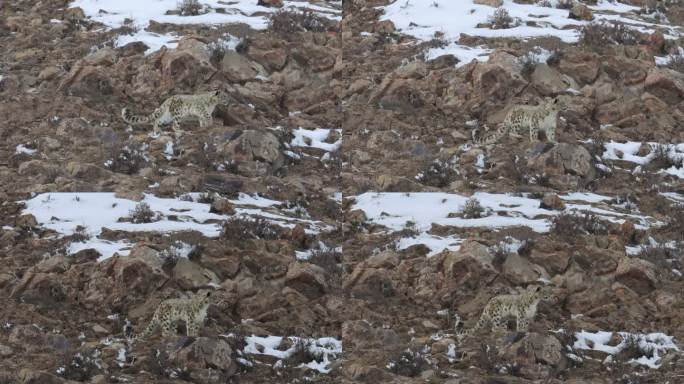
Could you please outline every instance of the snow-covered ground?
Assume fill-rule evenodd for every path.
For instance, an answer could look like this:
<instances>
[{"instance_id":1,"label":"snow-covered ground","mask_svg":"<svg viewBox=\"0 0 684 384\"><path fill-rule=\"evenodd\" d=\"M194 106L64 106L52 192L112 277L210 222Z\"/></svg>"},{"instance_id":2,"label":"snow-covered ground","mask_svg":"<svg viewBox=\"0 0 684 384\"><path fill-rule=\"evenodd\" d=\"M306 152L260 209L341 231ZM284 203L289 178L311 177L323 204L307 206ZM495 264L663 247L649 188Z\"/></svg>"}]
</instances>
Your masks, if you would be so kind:
<instances>
[{"instance_id":1,"label":"snow-covered ground","mask_svg":"<svg viewBox=\"0 0 684 384\"><path fill-rule=\"evenodd\" d=\"M628 345L628 340L631 338L645 354L631 360L630 363L634 363L646 366L650 368L659 368L661 364L661 356L669 350L679 351L679 347L674 342L674 338L663 333L638 334L634 334L626 332L617 332L620 336L620 342L616 345L610 345L609 343L613 337L613 332L597 331L599 332L588 332L582 331L575 334L575 341L573 348L577 350L591 350L603 352L610 356L616 355Z\"/></svg>"},{"instance_id":2,"label":"snow-covered ground","mask_svg":"<svg viewBox=\"0 0 684 384\"><path fill-rule=\"evenodd\" d=\"M515 37L523 39L546 36L555 36L568 43L576 42L579 37L579 27L589 22L569 18L567 9L546 7L536 4L519 4L511 0L503 0L503 7L515 21L516 27L503 29L492 29L488 27L480 27L489 21L496 8L484 5L474 4L472 0L397 0L390 5L383 7L384 13L382 19L392 21L400 32L411 35L422 41L429 41L441 34L446 47L429 49L426 56L429 60L445 54L452 54L461 60L459 65L467 64L473 60L486 61L491 50L486 47L470 47L456 43L462 34L489 38L502 37ZM636 13L640 8L617 2L599 0L597 5L588 7L594 12L595 21L618 21L626 24L632 28L645 32L652 32L661 27L667 33L667 37L674 38L680 35L680 30L670 25L654 24L638 19Z\"/></svg>"},{"instance_id":3,"label":"snow-covered ground","mask_svg":"<svg viewBox=\"0 0 684 384\"><path fill-rule=\"evenodd\" d=\"M560 213L556 211L540 208L540 200L525 196L478 192L469 197L457 194L432 192L410 193L383 193L370 192L354 197L355 202L352 208L363 210L368 220L386 227L393 233L409 228L418 235L401 238L396 245L400 250L416 244L424 244L431 250L428 255L434 255L445 249L457 250L461 240L454 236L440 237L428 233L433 223L438 225L465 228L478 227L496 229L508 227L525 226L537 232L544 233L550 230L552 217ZM624 212L619 206L610 204L611 197L588 193L572 193L560 196L565 202L565 213L578 214L592 213L599 219L615 223L623 223L627 218L636 223L636 227L644 229L661 223L648 216L641 215L633 209L629 212ZM470 198L476 199L484 210L481 218L464 218L461 213Z\"/></svg>"},{"instance_id":4,"label":"snow-covered ground","mask_svg":"<svg viewBox=\"0 0 684 384\"><path fill-rule=\"evenodd\" d=\"M299 367L305 367L323 373L327 373L331 371L330 363L340 357L342 353L342 342L332 337L325 337L316 339L310 338L288 337L290 346L286 349L279 349L282 343L284 338L280 336L268 336L264 337L252 336L244 338L247 344L244 349L244 353L251 355L262 355L274 357L279 360L273 365L276 366L282 364L282 360L291 356L295 353L297 343L303 343L311 355L318 357L319 361L315 360L303 363Z\"/></svg>"},{"instance_id":5,"label":"snow-covered ground","mask_svg":"<svg viewBox=\"0 0 684 384\"><path fill-rule=\"evenodd\" d=\"M257 5L257 0L235 0L231 1L213 0L204 0L199 3L204 5L201 15L194 16L182 16L174 13L178 8L179 0L158 0L150 1L128 0L75 0L69 6L82 8L86 16L110 28L129 27L135 31L132 35L121 35L114 44L120 47L132 42L143 41L149 48L148 53L158 50L163 46L174 49L177 45L178 36L171 34L159 34L151 32L145 30L151 21L173 24L203 24L212 25L241 23L258 30L267 28L269 15L278 9ZM338 4L311 4L307 1L284 0L284 8L292 10L311 10L330 19L341 20L341 14Z\"/></svg>"},{"instance_id":6,"label":"snow-covered ground","mask_svg":"<svg viewBox=\"0 0 684 384\"><path fill-rule=\"evenodd\" d=\"M678 166L674 165L668 168L659 171L679 178L684 179L684 164L681 163L684 161L684 143L676 144L661 144L650 142L645 143L639 142L630 142L620 143L612 141L604 144L605 150L602 156L603 160L620 160L637 164L641 166L648 164L654 157L658 148L661 148L673 162L678 162L683 165ZM643 144L651 147L648 154L644 156L639 155L638 153Z\"/></svg>"},{"instance_id":7,"label":"snow-covered ground","mask_svg":"<svg viewBox=\"0 0 684 384\"><path fill-rule=\"evenodd\" d=\"M123 256L128 255L133 244L127 240L111 241L99 238L103 228L128 232L148 232L169 233L183 231L197 231L207 237L216 237L220 235L223 221L231 217L261 217L276 225L286 228L291 228L298 224L303 224L307 233L317 233L331 228L321 222L292 216L286 211L279 208L282 202L241 193L237 199L229 201L235 206L235 214L231 216L210 213L210 205L198 202L200 194L189 194L184 199L160 198L146 193L142 202L134 201L115 197L114 193L44 193L36 196L26 202L25 214L32 214L42 227L55 231L61 236L68 236L78 234L84 235L82 241L75 241L68 245L67 253L72 254L85 249L94 249L102 255L100 261L116 254ZM150 223L134 223L127 219L140 203L145 203L154 214L155 218Z\"/></svg>"},{"instance_id":8,"label":"snow-covered ground","mask_svg":"<svg viewBox=\"0 0 684 384\"><path fill-rule=\"evenodd\" d=\"M340 138L333 143L326 142L333 130L329 129L319 128L312 130L301 128L293 130L294 137L290 143L291 146L309 148L317 148L327 152L332 152L336 151L340 148L342 143L341 137L342 129L337 129L335 130Z\"/></svg>"}]
</instances>

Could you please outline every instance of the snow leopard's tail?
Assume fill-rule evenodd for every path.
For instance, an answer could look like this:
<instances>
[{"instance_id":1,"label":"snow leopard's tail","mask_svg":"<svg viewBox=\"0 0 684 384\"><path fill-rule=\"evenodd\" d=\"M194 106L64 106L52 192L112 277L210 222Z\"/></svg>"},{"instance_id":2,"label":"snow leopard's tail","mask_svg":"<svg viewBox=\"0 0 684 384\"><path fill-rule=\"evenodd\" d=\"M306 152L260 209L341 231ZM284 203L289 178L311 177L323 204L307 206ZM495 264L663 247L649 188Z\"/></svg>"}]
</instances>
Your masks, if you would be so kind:
<instances>
[{"instance_id":1,"label":"snow leopard's tail","mask_svg":"<svg viewBox=\"0 0 684 384\"><path fill-rule=\"evenodd\" d=\"M134 115L126 106L121 112L122 119L126 122L130 124L135 124L148 123L157 119L159 114L159 109L155 110L152 114L145 116Z\"/></svg>"}]
</instances>

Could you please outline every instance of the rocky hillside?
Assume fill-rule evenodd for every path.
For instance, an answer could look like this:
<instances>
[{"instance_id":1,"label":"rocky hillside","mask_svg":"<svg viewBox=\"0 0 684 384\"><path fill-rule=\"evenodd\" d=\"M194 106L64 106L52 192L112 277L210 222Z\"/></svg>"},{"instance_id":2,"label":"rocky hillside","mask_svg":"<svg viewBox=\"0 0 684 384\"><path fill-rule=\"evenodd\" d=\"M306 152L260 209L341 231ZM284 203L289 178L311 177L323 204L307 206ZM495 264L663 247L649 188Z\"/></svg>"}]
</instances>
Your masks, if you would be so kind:
<instances>
[{"instance_id":1,"label":"rocky hillside","mask_svg":"<svg viewBox=\"0 0 684 384\"><path fill-rule=\"evenodd\" d=\"M684 297L684 9L678 1L621 0L250 0L216 1L27 0L0 2L0 333L0 383L560 383L684 383ZM146 117L171 96L217 92L228 95L217 104L210 125L184 118L177 134L168 123L156 134L149 123L129 124L122 119L122 108ZM483 144L478 138L509 126L512 110L540 110L542 103L556 109L546 121L555 128L555 137L524 128ZM202 322L197 335L192 335L194 317L171 315L176 331L139 336L167 303L195 303L209 291L206 313L192 309ZM530 317L529 326L509 312L500 325L477 321L503 294ZM540 294L536 312L519 298Z\"/></svg>"}]
</instances>

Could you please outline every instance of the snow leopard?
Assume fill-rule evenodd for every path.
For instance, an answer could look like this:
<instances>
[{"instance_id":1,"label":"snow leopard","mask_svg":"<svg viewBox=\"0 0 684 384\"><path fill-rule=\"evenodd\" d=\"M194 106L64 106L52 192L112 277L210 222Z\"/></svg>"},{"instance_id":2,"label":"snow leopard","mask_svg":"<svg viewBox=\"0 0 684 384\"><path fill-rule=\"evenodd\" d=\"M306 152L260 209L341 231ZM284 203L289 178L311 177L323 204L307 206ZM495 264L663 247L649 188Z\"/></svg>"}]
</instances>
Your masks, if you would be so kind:
<instances>
[{"instance_id":1,"label":"snow leopard","mask_svg":"<svg viewBox=\"0 0 684 384\"><path fill-rule=\"evenodd\" d=\"M560 102L556 99L546 98L538 106L520 105L516 105L512 107L506 115L504 120L493 132L487 129L481 130L477 128L472 131L472 139L475 144L493 144L498 142L506 135L517 138L523 137L527 133L531 142L537 141L539 131L543 132L549 142L556 142L556 134L558 113L561 108Z\"/></svg>"},{"instance_id":2,"label":"snow leopard","mask_svg":"<svg viewBox=\"0 0 684 384\"><path fill-rule=\"evenodd\" d=\"M181 320L185 323L187 336L192 337L198 336L199 330L202 326L207 314L207 310L210 304L210 299L213 292L209 290L200 290L195 295L190 298L180 299L169 299L162 301L156 309L153 316L148 325L142 333L131 337L131 339L140 339L149 337L157 328L161 328L163 337L169 337L176 334L177 324Z\"/></svg>"},{"instance_id":3,"label":"snow leopard","mask_svg":"<svg viewBox=\"0 0 684 384\"><path fill-rule=\"evenodd\" d=\"M199 119L200 127L206 127L213 124L212 114L217 105L228 104L230 96L221 90L214 90L212 91L198 94L188 95L175 95L168 98L153 112L146 116L135 116L127 107L122 109L121 115L124 121L130 124L152 123L154 128L154 134L160 134L160 125L171 123L174 131L178 136L181 132L180 127L180 121L188 117L195 117Z\"/></svg>"}]
</instances>

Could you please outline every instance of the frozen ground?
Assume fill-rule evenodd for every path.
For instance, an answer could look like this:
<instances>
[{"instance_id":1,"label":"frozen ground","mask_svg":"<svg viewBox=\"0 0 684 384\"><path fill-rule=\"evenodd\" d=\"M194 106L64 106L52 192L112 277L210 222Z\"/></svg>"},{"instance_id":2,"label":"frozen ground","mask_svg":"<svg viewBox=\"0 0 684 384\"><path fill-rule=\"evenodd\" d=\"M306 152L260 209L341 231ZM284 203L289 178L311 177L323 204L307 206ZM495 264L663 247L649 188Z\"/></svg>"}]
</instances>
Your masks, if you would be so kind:
<instances>
[{"instance_id":1,"label":"frozen ground","mask_svg":"<svg viewBox=\"0 0 684 384\"><path fill-rule=\"evenodd\" d=\"M24 213L33 215L40 226L54 231L61 236L80 234L84 239L70 243L66 251L71 254L87 249L94 249L100 253L102 260L117 254L124 256L128 254L133 244L127 240L111 241L99 238L103 228L128 232L148 232L169 233L183 231L197 231L207 237L216 237L220 235L223 222L231 216L210 213L210 205L198 202L200 194L191 194L182 199L160 198L145 193L144 199L140 202L115 197L114 193L46 193L38 195L27 201ZM282 227L291 228L298 224L304 225L306 233L317 233L331 228L320 222L293 216L288 212L280 208L281 202L241 193L237 199L231 201L235 206L235 216L261 217ZM131 214L141 203L145 203L155 215L151 223L135 223L130 221Z\"/></svg>"},{"instance_id":2,"label":"frozen ground","mask_svg":"<svg viewBox=\"0 0 684 384\"><path fill-rule=\"evenodd\" d=\"M452 54L461 60L459 65L467 64L473 60L486 61L491 51L486 47L470 47L456 43L462 34L489 38L504 37L517 37L523 39L546 36L555 36L568 43L577 42L579 35L578 28L588 22L568 18L569 10L541 6L537 4L518 4L511 0L504 0L502 8L506 9L517 25L513 28L495 29L481 26L489 21L496 8L489 6L474 4L472 0L397 0L384 8L382 19L391 20L399 31L413 36L422 41L429 41L436 38L436 34L443 34L444 47L430 49L427 53L427 58L431 59L446 54ZM595 21L619 21L643 32L652 32L657 28L662 28L671 39L681 34L679 30L672 26L655 24L640 20L634 12L641 8L611 1L599 0L598 4L590 7L594 13Z\"/></svg>"},{"instance_id":3,"label":"frozen ground","mask_svg":"<svg viewBox=\"0 0 684 384\"><path fill-rule=\"evenodd\" d=\"M673 163L680 163L659 171L679 178L684 179L684 144L661 144L649 142L645 143L639 142L630 142L620 143L612 141L604 144L605 151L601 157L605 160L619 160L633 163L641 166L649 164L654 158L658 150L663 151L662 154L668 156ZM651 147L647 155L639 155L639 150L644 144Z\"/></svg>"},{"instance_id":4,"label":"frozen ground","mask_svg":"<svg viewBox=\"0 0 684 384\"><path fill-rule=\"evenodd\" d=\"M247 344L244 349L244 353L251 355L261 355L273 357L278 359L274 367L284 364L281 362L296 353L297 345L299 342L301 347L306 348L308 355L316 357L314 360L302 363L299 367L303 367L315 370L321 373L327 373L331 370L330 365L333 361L340 357L342 353L342 342L332 337L325 337L316 339L312 338L286 337L289 339L289 348L281 348L284 337L278 336L268 336L264 337L252 336L244 338Z\"/></svg>"},{"instance_id":5,"label":"frozen ground","mask_svg":"<svg viewBox=\"0 0 684 384\"><path fill-rule=\"evenodd\" d=\"M575 334L576 341L572 347L577 350L591 350L603 352L612 357L617 354L628 346L628 341L637 345L642 355L632 359L628 362L646 366L653 368L659 368L661 364L661 356L669 350L679 351L679 347L675 344L672 336L668 336L662 333L638 334L634 334L626 332L618 332L620 342L611 346L611 342L614 338L613 332L597 331L599 332L588 332L582 331Z\"/></svg>"},{"instance_id":6,"label":"frozen ground","mask_svg":"<svg viewBox=\"0 0 684 384\"><path fill-rule=\"evenodd\" d=\"M396 247L403 249L416 244L424 244L431 250L428 255L434 255L445 249L457 250L461 240L454 236L440 237L429 233L432 224L463 228L490 228L494 230L507 227L526 226L537 232L544 233L550 230L552 217L561 212L540 208L540 200L525 196L478 192L469 197L457 194L432 192L410 193L381 193L370 192L354 197L355 201L352 209L360 209L364 211L368 220L386 227L393 233L406 229L412 230L417 235L401 238ZM641 215L633 206L628 210L617 204L611 204L612 198L591 193L571 193L560 196L566 203L565 213L576 214L593 214L599 219L615 223L622 223L627 219L634 221L637 228L643 229L661 224L649 216ZM483 210L480 218L463 218L463 209L470 198L477 199Z\"/></svg>"},{"instance_id":7,"label":"frozen ground","mask_svg":"<svg viewBox=\"0 0 684 384\"><path fill-rule=\"evenodd\" d=\"M179 0L158 0L150 1L128 0L74 0L69 7L79 7L83 9L86 16L111 28L117 28L125 26L132 28L135 32L129 35L121 35L114 44L120 47L132 42L143 41L149 48L148 53L158 50L163 46L174 49L177 45L178 36L171 34L158 34L144 30L152 20L160 23L179 24L203 24L212 25L241 23L258 30L267 28L269 14L278 9L257 5L257 0L235 0L231 1L213 0L206 0L200 1L204 6L200 15L194 16L182 16L174 13L178 8ZM341 13L338 2L332 2L328 5L311 4L307 1L284 0L285 9L297 10L306 9L314 11L318 14L331 19L339 20Z\"/></svg>"}]
</instances>

